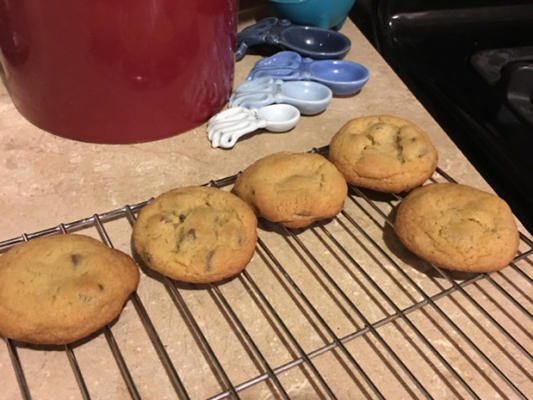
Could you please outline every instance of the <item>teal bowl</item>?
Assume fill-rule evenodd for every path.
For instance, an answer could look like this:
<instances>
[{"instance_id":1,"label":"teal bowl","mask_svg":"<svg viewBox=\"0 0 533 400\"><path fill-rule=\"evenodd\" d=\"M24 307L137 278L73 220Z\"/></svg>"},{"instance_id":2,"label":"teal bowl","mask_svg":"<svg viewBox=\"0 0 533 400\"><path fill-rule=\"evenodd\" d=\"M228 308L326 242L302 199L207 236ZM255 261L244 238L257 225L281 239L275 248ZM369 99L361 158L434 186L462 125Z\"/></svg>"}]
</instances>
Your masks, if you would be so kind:
<instances>
[{"instance_id":1,"label":"teal bowl","mask_svg":"<svg viewBox=\"0 0 533 400\"><path fill-rule=\"evenodd\" d=\"M356 0L268 0L271 6L278 17L288 19L296 24L310 26L314 26L327 29L331 28L336 29L340 29L344 23L347 16L353 5Z\"/></svg>"}]
</instances>

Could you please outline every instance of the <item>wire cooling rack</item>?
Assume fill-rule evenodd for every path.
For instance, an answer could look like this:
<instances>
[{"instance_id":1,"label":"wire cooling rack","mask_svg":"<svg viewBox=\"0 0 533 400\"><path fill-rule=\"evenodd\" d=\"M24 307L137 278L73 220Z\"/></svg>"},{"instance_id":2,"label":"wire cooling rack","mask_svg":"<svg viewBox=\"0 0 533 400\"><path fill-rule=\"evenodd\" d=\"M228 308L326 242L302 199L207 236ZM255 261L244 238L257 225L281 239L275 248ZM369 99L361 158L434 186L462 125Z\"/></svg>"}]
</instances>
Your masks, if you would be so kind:
<instances>
[{"instance_id":1,"label":"wire cooling rack","mask_svg":"<svg viewBox=\"0 0 533 400\"><path fill-rule=\"evenodd\" d=\"M532 316L531 281L533 242L520 233L520 252L504 270L488 274L451 273L424 262L405 250L391 231L394 210L402 196L376 193L351 186L343 210L337 217L303 230L292 230L260 220L256 253L245 271L231 281L200 287L184 285L144 270L138 291L131 296L118 321L82 342L56 348L35 347L7 340L1 354L3 398L67 398L153 399L188 398L302 399L409 398L525 398L532 395ZM98 237L106 244L130 253L130 232L139 210L151 200L0 242L3 252L13 245L40 236L78 231ZM208 183L228 191L237 175ZM430 180L434 182L455 181L439 168ZM328 148L314 149L324 154Z\"/></svg>"}]
</instances>

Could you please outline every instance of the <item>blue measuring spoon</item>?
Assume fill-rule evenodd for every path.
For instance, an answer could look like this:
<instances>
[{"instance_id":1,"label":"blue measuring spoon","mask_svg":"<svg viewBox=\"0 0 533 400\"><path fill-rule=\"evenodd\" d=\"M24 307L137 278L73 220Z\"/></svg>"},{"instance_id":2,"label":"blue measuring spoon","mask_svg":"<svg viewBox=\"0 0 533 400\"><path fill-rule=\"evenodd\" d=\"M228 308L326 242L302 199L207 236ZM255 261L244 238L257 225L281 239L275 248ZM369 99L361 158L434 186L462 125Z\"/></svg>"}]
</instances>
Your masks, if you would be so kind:
<instances>
[{"instance_id":1,"label":"blue measuring spoon","mask_svg":"<svg viewBox=\"0 0 533 400\"><path fill-rule=\"evenodd\" d=\"M316 81L329 87L332 91L334 96L348 96L357 93L365 85L369 78L369 72L367 68L360 64L351 61L335 60L315 60L305 57L301 57L298 53L290 51L281 51L270 57L259 60L250 72L247 79L250 80L265 77L270 77L284 81L305 80Z\"/></svg>"},{"instance_id":2,"label":"blue measuring spoon","mask_svg":"<svg viewBox=\"0 0 533 400\"><path fill-rule=\"evenodd\" d=\"M339 32L322 28L305 26L292 24L289 20L272 17L268 17L246 28L237 34L236 61L242 59L250 46L261 44L266 44L280 46L297 52L305 56L312 57L316 59L336 59L344 57L351 47L351 42L346 36Z\"/></svg>"}]
</instances>

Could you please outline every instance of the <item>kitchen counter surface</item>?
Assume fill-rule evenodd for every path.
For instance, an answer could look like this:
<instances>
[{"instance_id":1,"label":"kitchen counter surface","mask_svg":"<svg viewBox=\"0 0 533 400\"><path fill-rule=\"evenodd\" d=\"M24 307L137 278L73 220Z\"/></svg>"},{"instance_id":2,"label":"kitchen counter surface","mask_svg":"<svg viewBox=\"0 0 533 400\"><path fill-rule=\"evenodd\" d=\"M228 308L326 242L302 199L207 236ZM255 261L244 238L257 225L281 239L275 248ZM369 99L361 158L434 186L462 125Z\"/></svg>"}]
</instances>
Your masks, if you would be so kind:
<instances>
[{"instance_id":1,"label":"kitchen counter surface","mask_svg":"<svg viewBox=\"0 0 533 400\"><path fill-rule=\"evenodd\" d=\"M105 145L77 142L52 135L32 125L18 113L4 87L0 87L0 176L2 209L11 211L0 215L0 238L8 238L26 232L31 232L63 222L71 221L128 204L142 201L173 187L198 184L236 173L261 156L279 151L305 151L328 144L330 139L343 124L354 117L373 114L392 114L408 119L425 129L438 149L440 157L439 166L460 181L481 188L489 188L457 148L352 23L347 23L342 31L351 38L353 45L346 59L358 62L370 69L370 80L360 93L348 98L334 98L327 110L319 116L303 117L295 129L285 134L261 133L240 141L232 150L212 149L207 139L205 125L170 138L153 142L127 145ZM259 57L248 55L236 65L235 84L240 84Z\"/></svg>"},{"instance_id":2,"label":"kitchen counter surface","mask_svg":"<svg viewBox=\"0 0 533 400\"><path fill-rule=\"evenodd\" d=\"M346 98L334 98L326 111L318 116L302 117L297 127L289 133L279 134L265 132L240 140L232 150L212 149L207 139L205 125L167 139L152 142L127 145L103 145L78 142L52 135L32 125L17 112L5 88L0 86L0 206L0 241L47 228L146 200L172 188L203 183L234 174L262 156L279 151L305 151L328 144L329 140L344 123L355 117L374 114L391 114L413 121L427 132L439 152L439 167L460 182L487 190L491 190L468 161L354 25L348 20L341 31L352 39L352 49L345 58L366 65L370 71L370 80L359 94ZM20 347L19 352L34 398L70 399L79 397L79 390L60 352ZM118 372L108 365L110 361L96 351L85 349L93 342L103 343L104 339L100 335L91 342L81 345L76 349L90 392L97 398L123 399L129 397ZM140 379L139 390L145 398L175 398L165 380L164 372L152 380L153 362L136 342L137 333L130 333L121 343L136 379ZM165 294L154 294L144 275L140 289L148 311L154 313L153 319L162 321L158 328L168 333L181 316L171 312L172 302L167 299L164 306L156 307L158 297ZM18 399L20 395L5 347L0 346L0 383L3 399ZM135 309L129 304L113 330L119 335L125 330L142 331L142 326L135 320ZM300 371L301 375L286 385L292 395L302 394L306 399L313 386L302 383L309 372ZM259 56L249 55L236 64L235 85L241 83ZM217 385L216 381L202 381L201 376L209 373L209 367L195 372L196 378L181 371L190 387ZM129 237L123 233L114 245L128 252ZM516 378L522 388L531 389L531 384L521 377ZM456 392L448 384L446 399L464 392ZM411 386L407 388L408 397L421 395ZM457 367L460 373L470 374L468 367L462 364ZM498 398L498 391L489 388L487 392L491 394L488 398ZM245 398L270 398L262 392ZM238 382L247 377L243 373L231 377ZM181 350L169 349L171 357L177 357ZM198 389L190 390L199 397L207 395ZM105 377L99 370L114 370ZM187 349L187 357L192 359L196 356ZM434 371L434 381L443 372ZM143 373L151 379L136 378ZM115 228L119 232L127 232L126 228ZM175 337L169 336L179 343L180 337ZM263 385L261 390L267 390L269 386Z\"/></svg>"}]
</instances>

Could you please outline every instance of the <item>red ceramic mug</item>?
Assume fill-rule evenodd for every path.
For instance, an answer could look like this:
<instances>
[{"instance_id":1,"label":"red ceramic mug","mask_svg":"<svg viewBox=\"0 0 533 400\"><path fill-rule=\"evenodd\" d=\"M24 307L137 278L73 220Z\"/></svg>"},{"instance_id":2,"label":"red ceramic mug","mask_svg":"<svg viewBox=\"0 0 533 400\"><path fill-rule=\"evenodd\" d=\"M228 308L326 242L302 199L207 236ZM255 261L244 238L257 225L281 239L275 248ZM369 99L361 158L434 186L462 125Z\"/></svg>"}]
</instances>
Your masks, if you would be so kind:
<instances>
[{"instance_id":1,"label":"red ceramic mug","mask_svg":"<svg viewBox=\"0 0 533 400\"><path fill-rule=\"evenodd\" d=\"M61 136L84 141L104 143L126 143L147 141L171 136L199 125L224 105L231 91L234 68L235 38L238 0L0 0L0 35L1 57L5 83L13 101L20 113L37 126Z\"/></svg>"}]
</instances>

